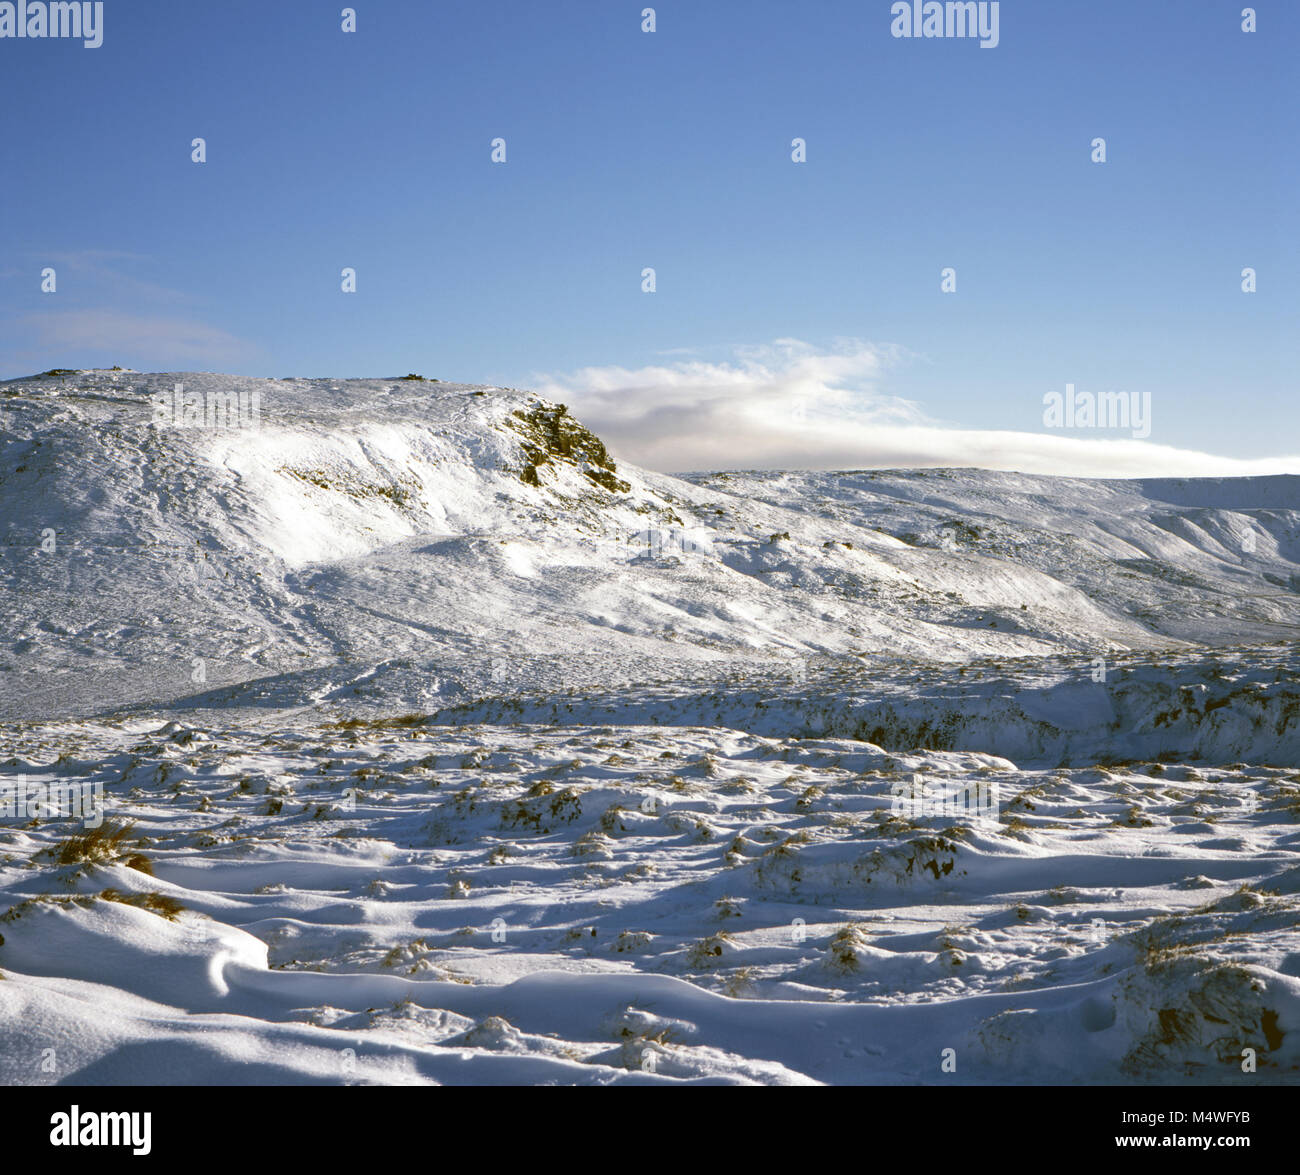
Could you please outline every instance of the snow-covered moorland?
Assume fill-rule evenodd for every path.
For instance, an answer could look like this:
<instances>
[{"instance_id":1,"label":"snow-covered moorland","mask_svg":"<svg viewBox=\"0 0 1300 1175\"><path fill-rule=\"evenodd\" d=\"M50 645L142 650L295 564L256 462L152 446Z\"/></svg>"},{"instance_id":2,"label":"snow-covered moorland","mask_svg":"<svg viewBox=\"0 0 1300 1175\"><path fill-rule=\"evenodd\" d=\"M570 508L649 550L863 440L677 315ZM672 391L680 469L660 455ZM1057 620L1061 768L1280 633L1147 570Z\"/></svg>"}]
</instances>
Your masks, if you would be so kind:
<instances>
[{"instance_id":1,"label":"snow-covered moorland","mask_svg":"<svg viewBox=\"0 0 1300 1175\"><path fill-rule=\"evenodd\" d=\"M15 1083L1281 1082L1300 1077L1300 659L1300 486L1294 478L1106 483L970 471L657 475L623 465L563 410L523 392L412 380L255 380L82 371L0 384L0 937L0 1081ZM178 427L176 383L202 404L257 405L257 419ZM55 801L71 785L104 801L93 819L71 820ZM956 794L993 800L977 808L917 802Z\"/></svg>"}]
</instances>

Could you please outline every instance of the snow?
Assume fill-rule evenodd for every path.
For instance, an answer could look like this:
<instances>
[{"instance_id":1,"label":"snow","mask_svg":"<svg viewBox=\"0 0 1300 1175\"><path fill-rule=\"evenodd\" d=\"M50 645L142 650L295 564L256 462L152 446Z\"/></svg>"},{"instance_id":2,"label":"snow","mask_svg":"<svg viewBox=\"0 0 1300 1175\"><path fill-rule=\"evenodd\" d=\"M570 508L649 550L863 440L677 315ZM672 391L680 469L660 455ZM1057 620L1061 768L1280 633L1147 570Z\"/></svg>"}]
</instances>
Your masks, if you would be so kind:
<instances>
[{"instance_id":1,"label":"snow","mask_svg":"<svg viewBox=\"0 0 1300 1175\"><path fill-rule=\"evenodd\" d=\"M0 821L0 1081L7 1083L669 1083L1294 1082L1300 1074L1300 808L1296 479L1089 481L970 471L658 475L604 459L575 432L540 461L536 422L554 411L526 392L412 381L250 380L191 373L83 372L0 384L3 653L0 782L100 784L108 829L134 824L92 860L58 859L81 825L48 813ZM150 398L180 383L199 394L259 391L262 417L254 430L157 429ZM958 785L996 796L993 818L900 808L900 797Z\"/></svg>"}]
</instances>

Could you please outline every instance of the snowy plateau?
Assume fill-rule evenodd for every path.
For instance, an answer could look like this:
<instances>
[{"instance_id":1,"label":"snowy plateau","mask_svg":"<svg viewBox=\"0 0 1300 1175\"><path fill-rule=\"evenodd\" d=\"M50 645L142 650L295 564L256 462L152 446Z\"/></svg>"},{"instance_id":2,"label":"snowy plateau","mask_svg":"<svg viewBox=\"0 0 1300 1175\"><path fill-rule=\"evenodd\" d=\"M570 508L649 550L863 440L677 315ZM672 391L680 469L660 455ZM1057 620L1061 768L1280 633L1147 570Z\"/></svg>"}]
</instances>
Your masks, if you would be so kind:
<instances>
[{"instance_id":1,"label":"snowy plateau","mask_svg":"<svg viewBox=\"0 0 1300 1175\"><path fill-rule=\"evenodd\" d=\"M0 969L0 1082L11 1084L1002 1084L1294 1084L1300 1073L1300 478L1085 480L966 470L656 474L624 464L562 407L521 391L419 380L248 379L244 377L70 370L0 383ZM997 798L978 810L915 801L954 794ZM211 405L257 406L255 420L211 421ZM99 798L93 818L60 809L69 794Z\"/></svg>"}]
</instances>

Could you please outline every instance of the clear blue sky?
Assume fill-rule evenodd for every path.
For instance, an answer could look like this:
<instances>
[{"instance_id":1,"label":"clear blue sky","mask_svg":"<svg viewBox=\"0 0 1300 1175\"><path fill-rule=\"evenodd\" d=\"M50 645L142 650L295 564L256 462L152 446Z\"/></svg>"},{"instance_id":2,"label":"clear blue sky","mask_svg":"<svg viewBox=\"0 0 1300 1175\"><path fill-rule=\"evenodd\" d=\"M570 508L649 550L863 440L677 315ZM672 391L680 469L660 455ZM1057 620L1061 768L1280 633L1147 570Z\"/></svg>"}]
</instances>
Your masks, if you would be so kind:
<instances>
[{"instance_id":1,"label":"clear blue sky","mask_svg":"<svg viewBox=\"0 0 1300 1175\"><path fill-rule=\"evenodd\" d=\"M1242 33L1237 0L1002 0L999 44L891 38L890 0L678 0L656 4L658 31L640 32L642 2L611 0L359 0L357 33L343 34L334 0L106 0L102 48L52 40L0 40L0 377L58 365L221 370L260 375L424 375L518 386L588 366L646 367L683 348L706 358L792 336L818 347L846 337L906 349L881 388L963 428L1038 428L1025 407L1063 384L1150 392L1161 407L1159 441L1243 458L1300 452L1297 142L1300 4L1263 0L1257 34ZM1242 267L1258 268L1259 293L1240 292ZM939 293L942 267L957 268L957 294ZM339 292L342 267L357 268L358 293ZM58 293L40 293L40 270L57 269ZM1090 162L1093 137L1107 138L1109 162ZM190 162L193 137L207 139L208 163ZM508 163L490 162L493 137L507 139ZM807 139L808 163L790 162L793 137ZM642 267L657 269L658 292L641 293Z\"/></svg>"}]
</instances>

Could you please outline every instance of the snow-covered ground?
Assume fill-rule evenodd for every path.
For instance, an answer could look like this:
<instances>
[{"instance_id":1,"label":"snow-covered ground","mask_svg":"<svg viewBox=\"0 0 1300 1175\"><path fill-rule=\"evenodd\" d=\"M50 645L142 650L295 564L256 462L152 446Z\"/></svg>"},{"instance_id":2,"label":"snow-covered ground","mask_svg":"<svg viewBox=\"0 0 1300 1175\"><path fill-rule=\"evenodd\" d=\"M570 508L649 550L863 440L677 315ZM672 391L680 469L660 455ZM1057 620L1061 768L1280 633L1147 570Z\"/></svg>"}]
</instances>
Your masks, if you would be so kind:
<instances>
[{"instance_id":1,"label":"snow-covered ground","mask_svg":"<svg viewBox=\"0 0 1300 1175\"><path fill-rule=\"evenodd\" d=\"M525 392L414 381L246 380L220 376L81 372L0 384L0 794L53 799L71 785L104 801L88 822L53 810L0 814L0 1082L264 1082L1279 1082L1300 1078L1300 652L1300 485L1295 478L1129 482L1072 480L967 471L657 475L623 465L565 413ZM259 393L256 428L159 428L152 403L179 383L200 396Z\"/></svg>"}]
</instances>

